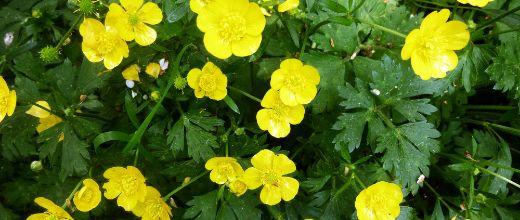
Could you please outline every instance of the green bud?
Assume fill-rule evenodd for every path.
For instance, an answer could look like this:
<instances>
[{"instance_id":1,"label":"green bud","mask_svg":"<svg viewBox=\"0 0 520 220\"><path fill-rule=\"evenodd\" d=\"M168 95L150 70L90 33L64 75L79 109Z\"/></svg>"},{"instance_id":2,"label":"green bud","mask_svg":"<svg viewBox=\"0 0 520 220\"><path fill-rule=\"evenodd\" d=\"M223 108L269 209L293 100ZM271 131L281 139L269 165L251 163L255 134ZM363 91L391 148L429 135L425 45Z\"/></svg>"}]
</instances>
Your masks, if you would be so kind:
<instances>
[{"instance_id":1,"label":"green bud","mask_svg":"<svg viewBox=\"0 0 520 220\"><path fill-rule=\"evenodd\" d=\"M38 172L42 170L43 169L42 162L40 161L33 161L30 165L31 170L35 172Z\"/></svg>"},{"instance_id":2,"label":"green bud","mask_svg":"<svg viewBox=\"0 0 520 220\"><path fill-rule=\"evenodd\" d=\"M90 0L79 0L78 4L79 10L80 11L84 14L86 15L93 14L95 10L95 6L93 2Z\"/></svg>"},{"instance_id":3,"label":"green bud","mask_svg":"<svg viewBox=\"0 0 520 220\"><path fill-rule=\"evenodd\" d=\"M64 110L65 114L65 115L69 117L74 115L74 112L72 108L68 108Z\"/></svg>"},{"instance_id":4,"label":"green bud","mask_svg":"<svg viewBox=\"0 0 520 220\"><path fill-rule=\"evenodd\" d=\"M484 204L486 203L487 197L481 193L479 193L475 196L475 200L477 203Z\"/></svg>"},{"instance_id":5,"label":"green bud","mask_svg":"<svg viewBox=\"0 0 520 220\"><path fill-rule=\"evenodd\" d=\"M226 134L224 134L220 137L222 142L227 142L228 140L228 135Z\"/></svg>"},{"instance_id":6,"label":"green bud","mask_svg":"<svg viewBox=\"0 0 520 220\"><path fill-rule=\"evenodd\" d=\"M59 55L60 53L58 49L52 46L47 46L43 48L42 48L39 53L40 55L40 59L45 62L48 63L56 61L59 59Z\"/></svg>"},{"instance_id":7,"label":"green bud","mask_svg":"<svg viewBox=\"0 0 520 220\"><path fill-rule=\"evenodd\" d=\"M174 87L179 90L180 90L184 89L187 83L186 79L180 76L177 76L174 81Z\"/></svg>"},{"instance_id":8,"label":"green bud","mask_svg":"<svg viewBox=\"0 0 520 220\"><path fill-rule=\"evenodd\" d=\"M153 91L150 95L150 96L153 101L157 101L159 100L161 95L159 91Z\"/></svg>"},{"instance_id":9,"label":"green bud","mask_svg":"<svg viewBox=\"0 0 520 220\"><path fill-rule=\"evenodd\" d=\"M41 10L39 9L33 9L32 12L32 17L35 18L40 18L42 15L43 14Z\"/></svg>"},{"instance_id":10,"label":"green bud","mask_svg":"<svg viewBox=\"0 0 520 220\"><path fill-rule=\"evenodd\" d=\"M245 133L245 129L243 128L238 128L234 131L235 135L240 136L238 135L243 135Z\"/></svg>"},{"instance_id":11,"label":"green bud","mask_svg":"<svg viewBox=\"0 0 520 220\"><path fill-rule=\"evenodd\" d=\"M473 172L473 173L475 176L479 174L480 172L481 171L477 168L475 168Z\"/></svg>"},{"instance_id":12,"label":"green bud","mask_svg":"<svg viewBox=\"0 0 520 220\"><path fill-rule=\"evenodd\" d=\"M471 29L475 29L477 27L476 23L472 20L468 20L468 27Z\"/></svg>"}]
</instances>

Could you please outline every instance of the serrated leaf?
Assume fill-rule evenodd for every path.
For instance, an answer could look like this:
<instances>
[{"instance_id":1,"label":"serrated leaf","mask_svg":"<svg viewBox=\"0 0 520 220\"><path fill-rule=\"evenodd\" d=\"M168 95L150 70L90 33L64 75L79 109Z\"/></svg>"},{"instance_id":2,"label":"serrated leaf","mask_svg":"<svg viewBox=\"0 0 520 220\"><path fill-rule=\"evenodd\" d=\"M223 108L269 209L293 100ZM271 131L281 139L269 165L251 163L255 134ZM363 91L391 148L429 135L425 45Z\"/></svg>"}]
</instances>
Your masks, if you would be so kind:
<instances>
[{"instance_id":1,"label":"serrated leaf","mask_svg":"<svg viewBox=\"0 0 520 220\"><path fill-rule=\"evenodd\" d=\"M63 128L64 138L62 149L60 177L63 181L67 177L74 174L81 175L85 175L88 170L88 160L91 158L87 149L88 145L85 141L80 140L76 135L71 125L65 123Z\"/></svg>"},{"instance_id":2,"label":"serrated leaf","mask_svg":"<svg viewBox=\"0 0 520 220\"><path fill-rule=\"evenodd\" d=\"M225 199L220 208L217 219L227 220L231 220L235 219L238 220L261 219L261 211L257 207L260 203L258 199L254 195L250 194L246 194L238 197L230 193L225 194Z\"/></svg>"},{"instance_id":3,"label":"serrated leaf","mask_svg":"<svg viewBox=\"0 0 520 220\"><path fill-rule=\"evenodd\" d=\"M194 196L192 200L191 200L186 204L191 207L187 209L183 216L183 218L195 219L200 220L214 220L217 212L217 195L218 191L216 190L201 196Z\"/></svg>"},{"instance_id":4,"label":"serrated leaf","mask_svg":"<svg viewBox=\"0 0 520 220\"><path fill-rule=\"evenodd\" d=\"M516 37L512 38L497 48L498 56L493 58L493 64L486 69L487 74L488 73L491 80L495 81L494 89L499 90L505 92L509 91L516 99L520 99L520 66L517 64L520 63L520 45L516 42L520 41L520 36L516 34Z\"/></svg>"}]
</instances>

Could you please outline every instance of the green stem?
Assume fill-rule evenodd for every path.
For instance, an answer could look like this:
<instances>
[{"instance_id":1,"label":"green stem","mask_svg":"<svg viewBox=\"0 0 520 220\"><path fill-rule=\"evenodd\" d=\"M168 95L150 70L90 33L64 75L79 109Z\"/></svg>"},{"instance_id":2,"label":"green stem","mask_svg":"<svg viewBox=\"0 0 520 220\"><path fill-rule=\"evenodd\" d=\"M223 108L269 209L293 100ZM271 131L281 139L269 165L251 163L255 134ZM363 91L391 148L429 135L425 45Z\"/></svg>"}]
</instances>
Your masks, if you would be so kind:
<instances>
[{"instance_id":1,"label":"green stem","mask_svg":"<svg viewBox=\"0 0 520 220\"><path fill-rule=\"evenodd\" d=\"M84 15L78 15L78 16L74 22L73 23L73 24L68 30L62 37L55 48L59 50L63 45L63 44L65 41L70 35L74 29L78 24L83 16Z\"/></svg>"},{"instance_id":2,"label":"green stem","mask_svg":"<svg viewBox=\"0 0 520 220\"><path fill-rule=\"evenodd\" d=\"M517 183L501 175L491 171L483 167L476 165L475 165L477 168L483 172L494 176L505 181L518 188L520 188L520 185Z\"/></svg>"},{"instance_id":3,"label":"green stem","mask_svg":"<svg viewBox=\"0 0 520 220\"><path fill-rule=\"evenodd\" d=\"M180 73L180 62L183 55L190 46L194 46L193 44L189 44L184 46L178 55L174 64L173 73L172 73L168 82L167 86L161 94L162 94L160 98L149 114L141 124L138 129L134 134L123 150L123 152L128 152L134 148L140 141L145 132L158 110L162 107L162 103L165 98L172 87L174 83L174 79L177 75L175 73Z\"/></svg>"},{"instance_id":4,"label":"green stem","mask_svg":"<svg viewBox=\"0 0 520 220\"><path fill-rule=\"evenodd\" d=\"M392 29L373 23L369 21L363 20L359 20L359 22L366 24L374 28L388 33L406 39L406 35Z\"/></svg>"},{"instance_id":5,"label":"green stem","mask_svg":"<svg viewBox=\"0 0 520 220\"><path fill-rule=\"evenodd\" d=\"M335 192L333 197L335 197L339 195L347 189L348 189L349 185L350 186L352 178L348 178L348 180Z\"/></svg>"},{"instance_id":6,"label":"green stem","mask_svg":"<svg viewBox=\"0 0 520 220\"><path fill-rule=\"evenodd\" d=\"M498 32L492 33L484 37L488 39L493 37L496 36L503 34L509 33L512 32L520 31L520 28L513 28L515 29L511 29Z\"/></svg>"},{"instance_id":7,"label":"green stem","mask_svg":"<svg viewBox=\"0 0 520 220\"><path fill-rule=\"evenodd\" d=\"M509 167L504 165L498 164L491 162L487 161L483 161L471 160L467 158L440 152L439 155L445 156L449 158L460 162L467 163L472 163L477 164L481 166L490 166L502 169L505 169L510 171L515 172L520 174L520 169L512 168L514 167Z\"/></svg>"},{"instance_id":8,"label":"green stem","mask_svg":"<svg viewBox=\"0 0 520 220\"><path fill-rule=\"evenodd\" d=\"M176 193L178 192L192 183L197 181L199 179L206 175L206 174L210 172L207 170L192 179L189 182L185 183L181 183L183 184L173 190L165 196L163 198L164 201L168 200L168 199Z\"/></svg>"},{"instance_id":9,"label":"green stem","mask_svg":"<svg viewBox=\"0 0 520 220\"><path fill-rule=\"evenodd\" d=\"M515 106L511 106L493 105L467 105L464 107L468 110L493 110L508 111L516 109L516 107Z\"/></svg>"},{"instance_id":10,"label":"green stem","mask_svg":"<svg viewBox=\"0 0 520 220\"><path fill-rule=\"evenodd\" d=\"M520 130L518 129L513 128L501 125L488 122L475 120L471 119L463 119L460 121L467 123L479 125L486 127L492 127L510 134L520 137Z\"/></svg>"},{"instance_id":11,"label":"green stem","mask_svg":"<svg viewBox=\"0 0 520 220\"><path fill-rule=\"evenodd\" d=\"M379 110L375 110L375 111L378 115L383 121L387 126L394 130L397 128L395 126L392 122L383 112Z\"/></svg>"},{"instance_id":12,"label":"green stem","mask_svg":"<svg viewBox=\"0 0 520 220\"><path fill-rule=\"evenodd\" d=\"M139 149L141 148L138 147L137 146L135 155L133 165L135 168L137 165L138 160L139 156Z\"/></svg>"},{"instance_id":13,"label":"green stem","mask_svg":"<svg viewBox=\"0 0 520 220\"><path fill-rule=\"evenodd\" d=\"M81 185L83 181L83 179L80 179L80 180L76 185L72 192L69 195L61 207L64 209L67 207L67 203L69 203L72 198L73 197L75 192L78 190Z\"/></svg>"},{"instance_id":14,"label":"green stem","mask_svg":"<svg viewBox=\"0 0 520 220\"><path fill-rule=\"evenodd\" d=\"M232 90L241 94L257 102L261 103L261 100L258 98L238 88L232 86L228 86L228 89L229 87L231 91Z\"/></svg>"},{"instance_id":15,"label":"green stem","mask_svg":"<svg viewBox=\"0 0 520 220\"><path fill-rule=\"evenodd\" d=\"M365 184L363 182L353 170L352 173L352 174L355 179L356 179L357 183L365 189L367 188Z\"/></svg>"},{"instance_id":16,"label":"green stem","mask_svg":"<svg viewBox=\"0 0 520 220\"><path fill-rule=\"evenodd\" d=\"M492 19L491 19L484 23L479 26L474 32L480 31L481 30L485 28L489 25L515 12L520 10L520 6L518 6L508 11L503 13Z\"/></svg>"}]
</instances>

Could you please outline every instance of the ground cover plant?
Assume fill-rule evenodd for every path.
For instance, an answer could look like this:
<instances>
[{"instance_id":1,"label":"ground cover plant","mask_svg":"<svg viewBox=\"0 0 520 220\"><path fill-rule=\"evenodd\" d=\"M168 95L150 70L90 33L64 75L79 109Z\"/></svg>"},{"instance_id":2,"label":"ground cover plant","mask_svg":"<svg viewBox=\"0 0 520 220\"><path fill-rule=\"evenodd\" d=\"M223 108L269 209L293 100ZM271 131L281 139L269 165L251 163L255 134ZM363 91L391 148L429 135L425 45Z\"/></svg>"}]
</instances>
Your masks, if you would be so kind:
<instances>
[{"instance_id":1,"label":"ground cover plant","mask_svg":"<svg viewBox=\"0 0 520 220\"><path fill-rule=\"evenodd\" d=\"M520 123L520 1L511 0L117 0L8 0L0 3L0 220L87 219L497 219L519 219L520 186L518 182Z\"/></svg>"}]
</instances>

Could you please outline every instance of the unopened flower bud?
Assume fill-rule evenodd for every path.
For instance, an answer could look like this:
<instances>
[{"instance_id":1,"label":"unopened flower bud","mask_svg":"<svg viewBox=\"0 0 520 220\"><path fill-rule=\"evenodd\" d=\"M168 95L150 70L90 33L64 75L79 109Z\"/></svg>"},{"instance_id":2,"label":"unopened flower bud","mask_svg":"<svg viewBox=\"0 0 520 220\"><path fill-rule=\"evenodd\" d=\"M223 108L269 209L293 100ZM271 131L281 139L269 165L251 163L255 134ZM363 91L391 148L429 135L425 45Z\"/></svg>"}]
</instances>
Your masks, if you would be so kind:
<instances>
[{"instance_id":1,"label":"unopened flower bud","mask_svg":"<svg viewBox=\"0 0 520 220\"><path fill-rule=\"evenodd\" d=\"M150 95L150 96L153 101L157 101L159 100L161 95L159 91L153 91Z\"/></svg>"},{"instance_id":2,"label":"unopened flower bud","mask_svg":"<svg viewBox=\"0 0 520 220\"><path fill-rule=\"evenodd\" d=\"M4 40L3 38L5 46L7 47L11 45L14 39L14 33L12 32L7 32L4 36Z\"/></svg>"},{"instance_id":3,"label":"unopened flower bud","mask_svg":"<svg viewBox=\"0 0 520 220\"><path fill-rule=\"evenodd\" d=\"M40 59L45 62L48 63L56 61L59 59L59 55L60 53L58 49L52 46L47 46L43 48L42 48L39 53L40 55Z\"/></svg>"},{"instance_id":4,"label":"unopened flower bud","mask_svg":"<svg viewBox=\"0 0 520 220\"><path fill-rule=\"evenodd\" d=\"M189 183L191 181L191 177L187 176L189 177L185 177L182 184L184 185Z\"/></svg>"},{"instance_id":5,"label":"unopened flower bud","mask_svg":"<svg viewBox=\"0 0 520 220\"><path fill-rule=\"evenodd\" d=\"M127 88L132 89L135 85L134 81L130 80L126 80L125 83L127 87Z\"/></svg>"},{"instance_id":6,"label":"unopened flower bud","mask_svg":"<svg viewBox=\"0 0 520 220\"><path fill-rule=\"evenodd\" d=\"M33 9L32 12L32 17L35 18L40 18L42 15L43 14L41 10L39 9Z\"/></svg>"},{"instance_id":7,"label":"unopened flower bud","mask_svg":"<svg viewBox=\"0 0 520 220\"><path fill-rule=\"evenodd\" d=\"M94 13L95 9L95 6L92 0L79 0L78 4L79 10L80 11L84 14L87 15Z\"/></svg>"},{"instance_id":8,"label":"unopened flower bud","mask_svg":"<svg viewBox=\"0 0 520 220\"><path fill-rule=\"evenodd\" d=\"M40 161L33 161L30 165L31 170L35 172L38 172L42 170L43 169L42 162Z\"/></svg>"},{"instance_id":9,"label":"unopened flower bud","mask_svg":"<svg viewBox=\"0 0 520 220\"><path fill-rule=\"evenodd\" d=\"M245 133L245 129L243 128L238 128L234 131L235 135L240 136L238 135L243 135Z\"/></svg>"}]
</instances>

